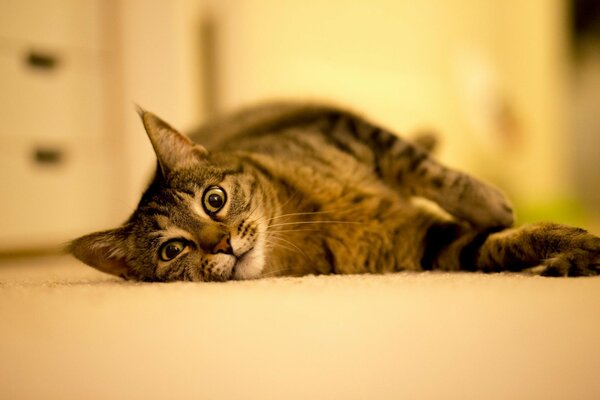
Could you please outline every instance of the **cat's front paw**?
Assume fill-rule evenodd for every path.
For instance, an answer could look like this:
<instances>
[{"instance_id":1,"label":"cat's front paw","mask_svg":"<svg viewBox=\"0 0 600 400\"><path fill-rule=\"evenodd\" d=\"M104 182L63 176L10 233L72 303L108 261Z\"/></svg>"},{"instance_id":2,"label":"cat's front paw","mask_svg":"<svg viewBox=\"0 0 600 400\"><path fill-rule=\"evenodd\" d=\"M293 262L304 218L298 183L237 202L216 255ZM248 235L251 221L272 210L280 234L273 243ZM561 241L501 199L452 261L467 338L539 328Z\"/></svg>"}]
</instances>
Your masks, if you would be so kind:
<instances>
[{"instance_id":1,"label":"cat's front paw","mask_svg":"<svg viewBox=\"0 0 600 400\"><path fill-rule=\"evenodd\" d=\"M553 277L562 277L593 276L600 275L600 252L596 251L591 251L580 249L575 249L557 255L545 261L539 275Z\"/></svg>"},{"instance_id":2,"label":"cat's front paw","mask_svg":"<svg viewBox=\"0 0 600 400\"><path fill-rule=\"evenodd\" d=\"M564 241L561 245L562 251L545 260L542 264L540 274L543 276L558 277L563 276L593 276L600 275L600 238L576 228L561 228L566 231L563 237Z\"/></svg>"}]
</instances>

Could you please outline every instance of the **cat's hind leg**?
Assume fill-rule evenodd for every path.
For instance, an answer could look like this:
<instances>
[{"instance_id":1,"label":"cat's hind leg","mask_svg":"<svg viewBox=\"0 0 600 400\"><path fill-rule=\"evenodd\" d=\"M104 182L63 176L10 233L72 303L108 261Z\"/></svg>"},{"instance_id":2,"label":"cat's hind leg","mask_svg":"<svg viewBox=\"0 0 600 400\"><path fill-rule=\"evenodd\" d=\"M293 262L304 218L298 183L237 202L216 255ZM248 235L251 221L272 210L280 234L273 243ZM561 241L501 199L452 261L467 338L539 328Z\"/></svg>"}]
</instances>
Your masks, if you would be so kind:
<instances>
[{"instance_id":1,"label":"cat's hind leg","mask_svg":"<svg viewBox=\"0 0 600 400\"><path fill-rule=\"evenodd\" d=\"M493 186L463 172L444 166L431 157L426 157L414 167L407 166L404 171L403 183L411 188L412 194L426 198L433 201L455 217L469 222L478 228L503 228L512 226L514 222L514 216L512 206L502 192Z\"/></svg>"},{"instance_id":2,"label":"cat's hind leg","mask_svg":"<svg viewBox=\"0 0 600 400\"><path fill-rule=\"evenodd\" d=\"M433 201L454 216L482 229L512 227L514 218L511 205L500 190L469 175L445 166L436 161L427 149L419 145L405 140L387 131L354 116L347 116L346 127L353 136L369 146L374 153L376 173L391 186L412 195L423 197Z\"/></svg>"}]
</instances>

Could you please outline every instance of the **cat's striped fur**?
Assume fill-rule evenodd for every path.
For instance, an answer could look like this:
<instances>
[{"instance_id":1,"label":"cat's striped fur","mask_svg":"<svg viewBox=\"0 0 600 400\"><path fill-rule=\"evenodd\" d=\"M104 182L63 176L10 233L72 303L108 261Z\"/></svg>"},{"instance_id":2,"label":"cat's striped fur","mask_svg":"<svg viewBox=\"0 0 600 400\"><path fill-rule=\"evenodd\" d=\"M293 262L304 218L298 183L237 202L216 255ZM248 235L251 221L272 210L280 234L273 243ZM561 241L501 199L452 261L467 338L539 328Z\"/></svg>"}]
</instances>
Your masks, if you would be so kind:
<instances>
[{"instance_id":1,"label":"cat's striped fur","mask_svg":"<svg viewBox=\"0 0 600 400\"><path fill-rule=\"evenodd\" d=\"M509 204L498 190L468 175L439 164L428 151L431 141L411 143L353 113L333 107L307 104L273 104L250 109L204 126L192 136L200 145L180 134L153 114L140 110L144 125L156 152L159 164L156 175L130 219L120 228L88 235L74 241L69 249L82 261L101 270L128 278L153 281L245 279L281 275L376 273L410 270L520 271L532 267L544 275L597 275L600 271L600 239L581 229L549 223L513 228L513 213Z\"/></svg>"}]
</instances>

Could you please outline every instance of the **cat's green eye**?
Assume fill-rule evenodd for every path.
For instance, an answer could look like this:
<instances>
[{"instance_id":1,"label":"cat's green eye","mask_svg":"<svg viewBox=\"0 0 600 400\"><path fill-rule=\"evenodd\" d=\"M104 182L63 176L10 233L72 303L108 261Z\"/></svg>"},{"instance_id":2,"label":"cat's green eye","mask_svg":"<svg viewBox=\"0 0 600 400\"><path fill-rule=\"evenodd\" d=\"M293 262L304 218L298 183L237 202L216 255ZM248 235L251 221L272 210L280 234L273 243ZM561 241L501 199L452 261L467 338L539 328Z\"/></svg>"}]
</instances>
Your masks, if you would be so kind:
<instances>
[{"instance_id":1,"label":"cat's green eye","mask_svg":"<svg viewBox=\"0 0 600 400\"><path fill-rule=\"evenodd\" d=\"M187 246L187 245L184 241L175 239L176 240L171 240L163 244L160 249L159 253L161 261L170 261L177 257Z\"/></svg>"},{"instance_id":2,"label":"cat's green eye","mask_svg":"<svg viewBox=\"0 0 600 400\"><path fill-rule=\"evenodd\" d=\"M220 210L225 204L227 198L224 190L217 186L212 186L206 190L203 196L203 205L206 211L210 214L214 214Z\"/></svg>"}]
</instances>

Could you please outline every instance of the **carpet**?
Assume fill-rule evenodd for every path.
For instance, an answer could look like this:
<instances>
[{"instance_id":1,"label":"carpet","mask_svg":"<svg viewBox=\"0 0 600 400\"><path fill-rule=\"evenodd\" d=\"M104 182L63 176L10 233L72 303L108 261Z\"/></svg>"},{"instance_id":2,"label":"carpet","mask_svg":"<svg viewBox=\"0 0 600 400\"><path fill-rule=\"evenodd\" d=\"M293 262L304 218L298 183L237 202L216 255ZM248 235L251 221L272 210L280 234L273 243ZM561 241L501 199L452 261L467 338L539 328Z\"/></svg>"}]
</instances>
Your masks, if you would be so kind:
<instances>
[{"instance_id":1,"label":"carpet","mask_svg":"<svg viewBox=\"0 0 600 400\"><path fill-rule=\"evenodd\" d=\"M0 399L508 399L600 399L600 278L555 279L507 274L400 273L384 275L316 276L219 283L128 283L95 271L67 257L0 261Z\"/></svg>"}]
</instances>

